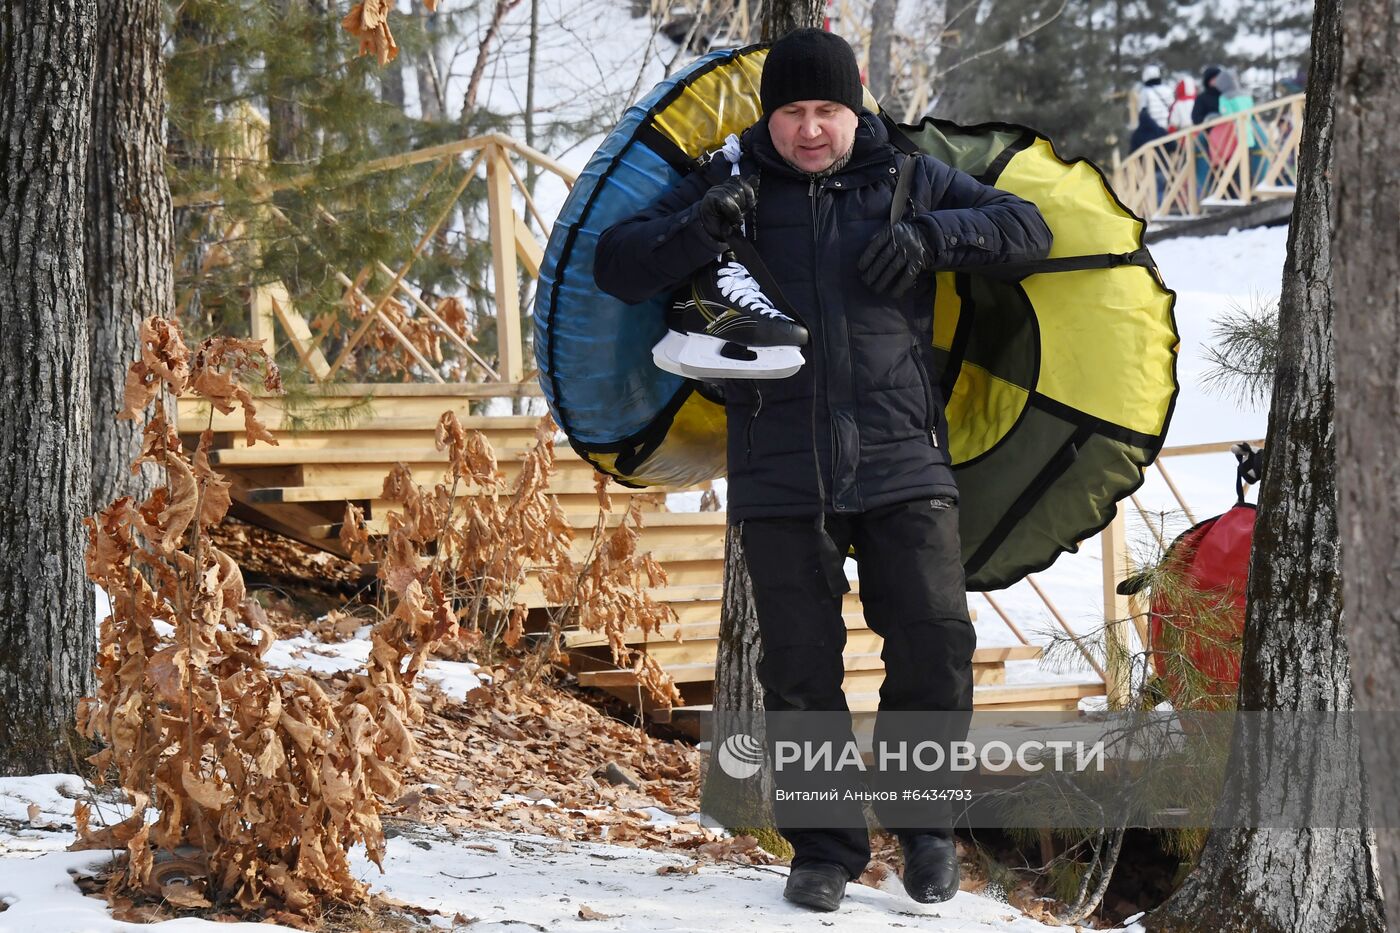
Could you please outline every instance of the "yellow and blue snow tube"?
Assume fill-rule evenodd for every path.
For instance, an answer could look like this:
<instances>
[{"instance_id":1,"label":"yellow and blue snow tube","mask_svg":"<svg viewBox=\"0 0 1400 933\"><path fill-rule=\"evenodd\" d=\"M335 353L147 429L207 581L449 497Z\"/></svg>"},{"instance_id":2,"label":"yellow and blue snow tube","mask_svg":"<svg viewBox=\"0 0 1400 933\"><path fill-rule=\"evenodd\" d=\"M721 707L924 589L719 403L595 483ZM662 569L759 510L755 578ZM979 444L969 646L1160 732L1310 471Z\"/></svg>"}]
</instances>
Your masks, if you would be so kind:
<instances>
[{"instance_id":1,"label":"yellow and blue snow tube","mask_svg":"<svg viewBox=\"0 0 1400 933\"><path fill-rule=\"evenodd\" d=\"M1175 304L1142 243L1144 223L1116 199L1100 170L1085 160L1063 160L1044 136L1024 127L1001 123L966 127L927 118L917 126L899 127L912 147L1037 204L1055 236L1049 259L1018 270L1019 279L955 272L939 273L933 339L947 403L950 454L959 487L963 555L969 590L999 589L1045 567L1111 521L1118 502L1136 489L1162 445L1177 393ZM554 225L542 267L535 316L535 350L542 386L553 415L578 453L627 486L685 485L724 475L726 437L723 406L702 393L701 385L655 367L650 349L664 335L666 295L634 307L599 291L592 277L594 250L602 231L652 202L698 164L697 158L759 119L758 89L765 45L708 54L665 82L629 110L588 163Z\"/></svg>"}]
</instances>

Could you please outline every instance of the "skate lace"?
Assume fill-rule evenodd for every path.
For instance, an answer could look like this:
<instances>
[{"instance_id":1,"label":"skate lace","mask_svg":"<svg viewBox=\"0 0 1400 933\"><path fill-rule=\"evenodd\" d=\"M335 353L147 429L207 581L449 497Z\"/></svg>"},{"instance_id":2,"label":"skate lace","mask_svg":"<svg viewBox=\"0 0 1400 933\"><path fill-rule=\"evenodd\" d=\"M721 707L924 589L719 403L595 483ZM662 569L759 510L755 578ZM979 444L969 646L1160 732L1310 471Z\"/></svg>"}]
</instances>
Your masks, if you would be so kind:
<instances>
[{"instance_id":1,"label":"skate lace","mask_svg":"<svg viewBox=\"0 0 1400 933\"><path fill-rule=\"evenodd\" d=\"M793 320L776 308L763 293L747 268L738 262L728 261L718 270L716 282L721 292L728 300L749 310L758 312L764 316L789 321Z\"/></svg>"}]
</instances>

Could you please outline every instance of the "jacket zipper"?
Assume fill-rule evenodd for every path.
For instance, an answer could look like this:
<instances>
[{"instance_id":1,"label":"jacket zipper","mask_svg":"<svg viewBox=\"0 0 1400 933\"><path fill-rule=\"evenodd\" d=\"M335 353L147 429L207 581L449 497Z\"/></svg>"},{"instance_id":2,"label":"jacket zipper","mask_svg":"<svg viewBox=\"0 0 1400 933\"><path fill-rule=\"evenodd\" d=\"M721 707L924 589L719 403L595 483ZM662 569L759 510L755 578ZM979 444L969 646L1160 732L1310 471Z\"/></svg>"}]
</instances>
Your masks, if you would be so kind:
<instances>
[{"instance_id":1,"label":"jacket zipper","mask_svg":"<svg viewBox=\"0 0 1400 933\"><path fill-rule=\"evenodd\" d=\"M761 389L756 382L755 389L757 396L757 405L753 413L749 419L746 431L746 452L745 456L746 464L751 458L752 433L754 425L762 407L762 400Z\"/></svg>"},{"instance_id":2,"label":"jacket zipper","mask_svg":"<svg viewBox=\"0 0 1400 933\"><path fill-rule=\"evenodd\" d=\"M925 428L934 448L939 448L938 438L936 433L937 417L931 382L920 355L918 343L914 342L911 346L914 361L922 382L926 400L927 414Z\"/></svg>"},{"instance_id":3,"label":"jacket zipper","mask_svg":"<svg viewBox=\"0 0 1400 933\"><path fill-rule=\"evenodd\" d=\"M809 202L811 210L813 237L813 270L815 274L820 268L818 192L818 182L816 177L811 177L809 184ZM835 477L839 446L839 435L835 432L830 409L830 400L828 395L828 423L829 443L831 454L831 492L833 505L835 501ZM828 364L826 329L821 301L821 289L818 283L815 293L818 319L822 322L820 329L821 334L823 378ZM813 389L815 401L817 389L815 372Z\"/></svg>"}]
</instances>

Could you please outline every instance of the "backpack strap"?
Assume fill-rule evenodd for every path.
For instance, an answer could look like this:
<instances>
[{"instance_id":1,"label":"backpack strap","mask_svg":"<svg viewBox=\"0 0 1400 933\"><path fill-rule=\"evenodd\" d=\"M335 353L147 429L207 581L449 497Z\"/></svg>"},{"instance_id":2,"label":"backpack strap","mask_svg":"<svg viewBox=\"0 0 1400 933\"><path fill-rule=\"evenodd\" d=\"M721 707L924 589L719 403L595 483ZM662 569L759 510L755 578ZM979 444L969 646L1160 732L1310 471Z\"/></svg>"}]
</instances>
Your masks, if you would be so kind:
<instances>
[{"instance_id":1,"label":"backpack strap","mask_svg":"<svg viewBox=\"0 0 1400 933\"><path fill-rule=\"evenodd\" d=\"M878 117L886 129L890 143L896 147L899 151L907 155L914 155L920 152L918 147L904 132L900 125L883 109L879 112Z\"/></svg>"},{"instance_id":2,"label":"backpack strap","mask_svg":"<svg viewBox=\"0 0 1400 933\"><path fill-rule=\"evenodd\" d=\"M897 157L898 163L898 171L897 180L890 207L890 225L897 223L902 217L906 208L909 204L914 172L917 167L917 159L911 154L906 153Z\"/></svg>"}]
</instances>

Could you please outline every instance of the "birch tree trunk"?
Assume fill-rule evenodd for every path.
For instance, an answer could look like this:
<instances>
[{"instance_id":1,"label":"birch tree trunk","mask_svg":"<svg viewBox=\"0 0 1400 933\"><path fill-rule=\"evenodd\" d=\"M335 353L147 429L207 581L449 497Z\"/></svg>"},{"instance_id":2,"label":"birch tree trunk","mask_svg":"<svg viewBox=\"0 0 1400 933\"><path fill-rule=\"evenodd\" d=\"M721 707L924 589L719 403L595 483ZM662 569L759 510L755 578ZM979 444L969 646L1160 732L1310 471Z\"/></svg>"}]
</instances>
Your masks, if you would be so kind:
<instances>
[{"instance_id":1,"label":"birch tree trunk","mask_svg":"<svg viewBox=\"0 0 1400 933\"><path fill-rule=\"evenodd\" d=\"M0 13L0 312L0 548L0 775L71 770L67 747L77 699L89 691L95 651L93 590L85 577L83 519L91 499L87 309L83 253L84 195L93 68L94 10L82 0L9 0Z\"/></svg>"},{"instance_id":2,"label":"birch tree trunk","mask_svg":"<svg viewBox=\"0 0 1400 933\"><path fill-rule=\"evenodd\" d=\"M133 476L129 466L141 449L141 426L138 422L114 420L122 405L127 365L138 357L140 319L149 315L169 316L174 311L171 200L164 164L165 130L164 66L161 57L161 8L158 0L103 0L97 4L96 43L90 146L88 150L86 240L90 382L92 403L92 510L98 509L122 494L144 499L157 485L157 472L152 466Z\"/></svg>"},{"instance_id":3,"label":"birch tree trunk","mask_svg":"<svg viewBox=\"0 0 1400 933\"><path fill-rule=\"evenodd\" d=\"M1343 597L1348 609L1347 640L1355 660L1352 677L1359 707L1393 712L1363 733L1363 757L1370 777L1380 873L1384 879L1387 916L1400 919L1400 810L1400 740L1394 720L1400 707L1400 579L1394 571L1400 544L1400 447L1394 425L1400 410L1400 383L1395 376L1400 350L1400 174L1395 166L1394 148L1400 141L1400 76L1394 66L1400 23L1394 3L1377 0L1354 0L1346 5L1343 20L1343 49L1335 137L1338 204L1334 243L1337 303L1335 337L1338 372L1337 406L1339 514L1345 567Z\"/></svg>"},{"instance_id":4,"label":"birch tree trunk","mask_svg":"<svg viewBox=\"0 0 1400 933\"><path fill-rule=\"evenodd\" d=\"M421 4L414 3L414 8L427 38L424 49L414 61L421 118L426 121L437 122L445 119L445 89L442 85L442 57L440 48L441 36L436 12L430 12Z\"/></svg>"},{"instance_id":5,"label":"birch tree trunk","mask_svg":"<svg viewBox=\"0 0 1400 933\"><path fill-rule=\"evenodd\" d=\"M1335 475L1336 446L1333 426L1335 371L1332 341L1333 297L1329 235L1332 213L1332 138L1335 82L1340 58L1340 10L1337 0L1320 0L1316 8L1304 135L1299 157L1299 177L1279 307L1279 356L1268 429L1268 469L1261 488L1248 585L1239 709L1266 711L1352 710L1349 654L1344 637ZM1372 833L1358 830L1318 827L1303 829L1213 829L1197 865L1180 890L1146 920L1149 931L1380 931L1384 928ZM1243 813L1244 795L1292 764L1290 750L1305 760L1306 750L1283 747L1265 760L1236 748L1227 769L1240 780L1231 782L1224 805ZM1321 790L1302 768L1287 790L1297 801ZM1365 794L1364 780L1355 792Z\"/></svg>"},{"instance_id":6,"label":"birch tree trunk","mask_svg":"<svg viewBox=\"0 0 1400 933\"><path fill-rule=\"evenodd\" d=\"M803 27L818 27L822 26L825 7L825 0L772 0L763 4L761 41L768 42L774 41L793 29Z\"/></svg>"},{"instance_id":7,"label":"birch tree trunk","mask_svg":"<svg viewBox=\"0 0 1400 933\"><path fill-rule=\"evenodd\" d=\"M885 104L892 91L892 45L896 12L898 4L897 0L874 0L871 9L871 31L867 86L878 103Z\"/></svg>"}]
</instances>

